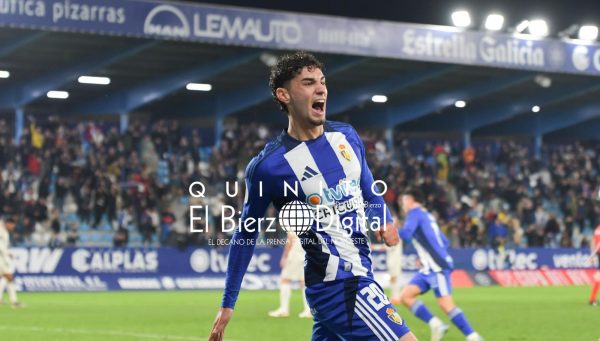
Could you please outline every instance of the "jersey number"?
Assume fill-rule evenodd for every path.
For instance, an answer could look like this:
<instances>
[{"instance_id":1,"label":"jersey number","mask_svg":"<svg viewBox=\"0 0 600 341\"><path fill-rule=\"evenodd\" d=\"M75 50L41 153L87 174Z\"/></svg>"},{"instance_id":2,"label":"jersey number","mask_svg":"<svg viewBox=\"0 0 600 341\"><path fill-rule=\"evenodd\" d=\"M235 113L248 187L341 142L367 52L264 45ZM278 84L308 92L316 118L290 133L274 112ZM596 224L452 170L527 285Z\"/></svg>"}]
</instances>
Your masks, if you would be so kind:
<instances>
[{"instance_id":1,"label":"jersey number","mask_svg":"<svg viewBox=\"0 0 600 341\"><path fill-rule=\"evenodd\" d=\"M363 288L360 292L361 295L365 296L368 303L377 311L378 311L385 306L390 304L386 296L376 284L372 283L367 287Z\"/></svg>"}]
</instances>

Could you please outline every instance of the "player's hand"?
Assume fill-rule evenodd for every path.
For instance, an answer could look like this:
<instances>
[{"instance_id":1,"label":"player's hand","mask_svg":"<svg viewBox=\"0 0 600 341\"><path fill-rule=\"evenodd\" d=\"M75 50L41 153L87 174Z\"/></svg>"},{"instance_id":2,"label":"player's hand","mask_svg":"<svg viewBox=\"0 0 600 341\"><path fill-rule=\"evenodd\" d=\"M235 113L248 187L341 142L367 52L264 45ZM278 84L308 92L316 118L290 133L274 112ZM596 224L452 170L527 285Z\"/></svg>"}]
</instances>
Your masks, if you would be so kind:
<instances>
[{"instance_id":1,"label":"player's hand","mask_svg":"<svg viewBox=\"0 0 600 341\"><path fill-rule=\"evenodd\" d=\"M207 341L222 341L223 339L225 328L231 318L233 313L233 309L229 308L221 308L219 311L213 324L213 327L210 335Z\"/></svg>"},{"instance_id":2,"label":"player's hand","mask_svg":"<svg viewBox=\"0 0 600 341\"><path fill-rule=\"evenodd\" d=\"M381 229L375 233L376 237L380 242L383 238L383 240L387 246L393 246L397 245L400 241L400 240L397 229L392 223L390 223L385 226L387 227Z\"/></svg>"}]
</instances>

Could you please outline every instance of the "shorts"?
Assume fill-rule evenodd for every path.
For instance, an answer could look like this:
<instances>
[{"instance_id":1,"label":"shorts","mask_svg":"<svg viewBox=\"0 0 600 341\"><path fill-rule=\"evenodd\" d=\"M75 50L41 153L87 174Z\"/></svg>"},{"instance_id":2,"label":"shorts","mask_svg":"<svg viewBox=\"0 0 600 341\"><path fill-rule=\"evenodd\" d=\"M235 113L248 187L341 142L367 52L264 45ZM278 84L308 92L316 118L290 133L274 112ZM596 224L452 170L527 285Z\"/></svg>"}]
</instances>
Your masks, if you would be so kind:
<instances>
[{"instance_id":1,"label":"shorts","mask_svg":"<svg viewBox=\"0 0 600 341\"><path fill-rule=\"evenodd\" d=\"M282 270L281 274L281 278L286 279L292 281L304 281L304 258L288 258Z\"/></svg>"},{"instance_id":2,"label":"shorts","mask_svg":"<svg viewBox=\"0 0 600 341\"><path fill-rule=\"evenodd\" d=\"M410 280L409 284L418 286L422 294L426 293L432 288L436 297L442 297L447 296L452 294L452 288L450 278L451 270L444 270L441 272L431 272L428 274L424 274L419 272Z\"/></svg>"},{"instance_id":3,"label":"shorts","mask_svg":"<svg viewBox=\"0 0 600 341\"><path fill-rule=\"evenodd\" d=\"M401 274L402 266L402 248L401 244L391 247L386 247L386 259L387 271L390 276L398 278Z\"/></svg>"},{"instance_id":4,"label":"shorts","mask_svg":"<svg viewBox=\"0 0 600 341\"><path fill-rule=\"evenodd\" d=\"M348 279L316 284L306 288L306 297L312 312L314 321L311 341L346 341L355 340L368 341L372 340L395 341L410 331L405 322L388 300L380 286L371 277L354 277Z\"/></svg>"}]
</instances>

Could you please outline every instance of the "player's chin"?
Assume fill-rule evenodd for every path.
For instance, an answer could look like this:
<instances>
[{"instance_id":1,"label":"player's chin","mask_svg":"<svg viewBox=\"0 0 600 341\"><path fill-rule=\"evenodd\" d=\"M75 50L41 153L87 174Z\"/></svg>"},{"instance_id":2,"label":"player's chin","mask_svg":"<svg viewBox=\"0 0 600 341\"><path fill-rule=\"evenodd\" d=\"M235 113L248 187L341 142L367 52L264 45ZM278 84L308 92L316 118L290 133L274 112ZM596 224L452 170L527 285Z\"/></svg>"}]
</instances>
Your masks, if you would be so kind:
<instances>
[{"instance_id":1,"label":"player's chin","mask_svg":"<svg viewBox=\"0 0 600 341\"><path fill-rule=\"evenodd\" d=\"M318 112L314 112L314 111L309 114L309 121L312 125L316 126L320 126L324 124L326 119L326 116L324 111Z\"/></svg>"},{"instance_id":2,"label":"player's chin","mask_svg":"<svg viewBox=\"0 0 600 341\"><path fill-rule=\"evenodd\" d=\"M308 121L311 122L309 123L316 127L317 126L322 126L325 122L325 116L319 118L311 117L312 118Z\"/></svg>"}]
</instances>

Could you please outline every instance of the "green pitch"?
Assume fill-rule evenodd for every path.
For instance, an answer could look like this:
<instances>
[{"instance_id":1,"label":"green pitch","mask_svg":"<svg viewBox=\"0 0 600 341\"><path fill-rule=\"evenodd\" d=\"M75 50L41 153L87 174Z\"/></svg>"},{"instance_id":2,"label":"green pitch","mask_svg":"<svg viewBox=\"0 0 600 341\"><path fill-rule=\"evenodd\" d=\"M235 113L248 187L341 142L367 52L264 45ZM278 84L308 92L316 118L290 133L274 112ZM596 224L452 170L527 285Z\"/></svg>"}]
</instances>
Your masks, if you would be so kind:
<instances>
[{"instance_id":1,"label":"green pitch","mask_svg":"<svg viewBox=\"0 0 600 341\"><path fill-rule=\"evenodd\" d=\"M21 310L11 310L7 305L0 305L0 340L197 340L205 340L220 301L221 293L214 291L192 292L131 292L109 293L49 293L21 294L19 298L29 306ZM569 340L594 341L600 339L600 308L591 308L586 303L589 287L527 288L489 288L455 289L455 298L474 326L488 341L504 340ZM300 319L296 315L301 311L301 297L298 291L292 292L292 316L285 319L268 318L267 312L278 305L278 293L274 291L245 291L240 294L237 308L226 334L226 340L252 341L285 340L310 340L311 321ZM416 319L401 306L398 310L421 341L429 339L428 327ZM444 340L465 340L456 328L452 327ZM448 321L447 317L442 317L430 294L423 299L437 315Z\"/></svg>"}]
</instances>

